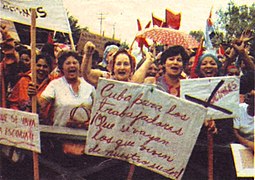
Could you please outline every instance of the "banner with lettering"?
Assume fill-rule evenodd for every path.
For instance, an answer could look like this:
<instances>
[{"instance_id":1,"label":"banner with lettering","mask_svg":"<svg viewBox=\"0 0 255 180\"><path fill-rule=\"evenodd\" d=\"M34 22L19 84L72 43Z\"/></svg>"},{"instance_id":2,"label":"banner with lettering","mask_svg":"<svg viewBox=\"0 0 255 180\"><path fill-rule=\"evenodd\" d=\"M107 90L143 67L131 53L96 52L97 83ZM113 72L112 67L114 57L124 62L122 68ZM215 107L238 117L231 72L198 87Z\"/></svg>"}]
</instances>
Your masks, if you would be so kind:
<instances>
[{"instance_id":1,"label":"banner with lettering","mask_svg":"<svg viewBox=\"0 0 255 180\"><path fill-rule=\"evenodd\" d=\"M240 78L238 77L230 76L226 77L225 76L221 77L202 78L192 79L187 79L181 80L180 90L181 98L190 100L191 101L208 107L207 119L218 119L231 118L236 117L239 111L239 90Z\"/></svg>"},{"instance_id":2,"label":"banner with lettering","mask_svg":"<svg viewBox=\"0 0 255 180\"><path fill-rule=\"evenodd\" d=\"M2 144L10 146L15 146L15 147L29 150L40 153L41 152L40 141L39 123L38 116L37 114L23 111L15 110L4 108L0 108L0 125L1 123L0 130L0 144Z\"/></svg>"},{"instance_id":3,"label":"banner with lettering","mask_svg":"<svg viewBox=\"0 0 255 180\"><path fill-rule=\"evenodd\" d=\"M0 0L0 18L6 19L11 21L18 22L23 24L30 25L31 23L31 8L35 8L36 10L36 27L38 27L67 33L71 32L70 27L65 8L64 8L62 0Z\"/></svg>"},{"instance_id":4,"label":"banner with lettering","mask_svg":"<svg viewBox=\"0 0 255 180\"><path fill-rule=\"evenodd\" d=\"M137 84L104 79L100 79L97 89L95 102L92 109L92 115L85 148L85 153L92 155L120 159L136 165L144 167L169 178L176 179L181 179L200 130L205 118L207 110L202 106L196 104L173 96L156 89L154 86Z\"/></svg>"}]
</instances>

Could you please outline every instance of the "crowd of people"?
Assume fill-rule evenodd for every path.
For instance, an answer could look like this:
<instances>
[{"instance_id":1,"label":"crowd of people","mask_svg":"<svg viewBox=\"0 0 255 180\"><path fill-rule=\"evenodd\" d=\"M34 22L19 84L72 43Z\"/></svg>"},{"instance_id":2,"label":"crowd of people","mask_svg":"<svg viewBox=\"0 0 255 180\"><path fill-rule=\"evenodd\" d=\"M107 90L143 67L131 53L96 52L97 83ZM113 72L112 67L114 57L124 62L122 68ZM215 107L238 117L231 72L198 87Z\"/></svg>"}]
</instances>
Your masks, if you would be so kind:
<instances>
[{"instance_id":1,"label":"crowd of people","mask_svg":"<svg viewBox=\"0 0 255 180\"><path fill-rule=\"evenodd\" d=\"M193 78L192 73L198 78L226 76L236 76L240 77L240 111L237 118L214 122L212 119L206 119L197 141L198 143L206 141L206 133L209 131L213 134L216 144L227 145L233 142L237 142L249 147L254 153L254 98L255 92L254 85L255 59L253 51L248 43L252 36L251 31L244 31L241 37L233 41L231 45L226 49L224 54L221 54L217 51L213 52L204 50L202 54L198 57L198 61L195 68L194 63L198 49L186 49L179 45L166 47L161 51L149 51L143 54L142 58L139 62L132 54L129 49L125 49L118 44L110 43L106 44L101 63L95 45L91 42L87 42L84 47L82 55L76 51L59 47L58 44L46 44L37 52L36 59L36 82L32 82L31 73L31 52L29 48L16 43L14 39L10 36L6 27L1 27L1 31L3 39L1 43L1 70L0 74L1 82L1 107L31 112L31 97L37 96L37 109L40 119L41 124L57 126L62 126L88 129L91 108L95 99L95 92L100 77L119 81L143 84L154 84L158 89L180 98L180 83L181 79ZM78 156L84 156L84 142L59 142L63 144L62 154L74 154ZM204 156L194 149L189 162L186 174L184 174L184 178L193 173L194 178L199 178L202 174L194 175L195 171L191 171L193 165L192 162L197 160L198 156ZM1 146L2 153L14 162L14 154L21 154L18 149L13 147ZM151 172L144 172L137 170L143 174L150 174L150 178L159 179L163 179L163 177ZM69 151L67 145L80 147L74 151ZM70 122L70 116L75 109L75 117ZM199 162L204 169L207 164L203 162ZM235 178L235 173L230 176ZM234 164L228 163L229 166Z\"/></svg>"}]
</instances>

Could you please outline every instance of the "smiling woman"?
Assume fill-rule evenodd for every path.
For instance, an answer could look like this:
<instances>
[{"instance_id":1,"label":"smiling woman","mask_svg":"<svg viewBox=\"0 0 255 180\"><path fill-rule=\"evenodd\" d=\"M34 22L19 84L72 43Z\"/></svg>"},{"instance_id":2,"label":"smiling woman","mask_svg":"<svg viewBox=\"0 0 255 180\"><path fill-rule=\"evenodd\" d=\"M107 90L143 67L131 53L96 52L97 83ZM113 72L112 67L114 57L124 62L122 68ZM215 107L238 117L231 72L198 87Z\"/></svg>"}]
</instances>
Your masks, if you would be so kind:
<instances>
[{"instance_id":1,"label":"smiling woman","mask_svg":"<svg viewBox=\"0 0 255 180\"><path fill-rule=\"evenodd\" d=\"M196 73L197 73L199 77L214 77L219 76L221 67L222 66L221 63L217 57L213 54L209 53L204 53L199 59L198 64L196 68Z\"/></svg>"},{"instance_id":2,"label":"smiling woman","mask_svg":"<svg viewBox=\"0 0 255 180\"><path fill-rule=\"evenodd\" d=\"M121 81L130 81L131 79L131 77L134 71L135 65L135 59L130 55L128 51L124 49L121 49L117 51L113 58L113 66L112 71L113 79Z\"/></svg>"},{"instance_id":3,"label":"smiling woman","mask_svg":"<svg viewBox=\"0 0 255 180\"><path fill-rule=\"evenodd\" d=\"M17 83L11 90L11 92L9 96L8 97L8 104L10 108L14 109L27 111L31 112L31 102L30 95L28 91L29 87L29 85L32 81L31 76L32 76L31 72L30 74L25 74ZM48 77L49 74L51 70L51 63L52 59L49 55L41 54L36 56L36 81L37 91L32 95L37 95L38 98L51 80ZM45 118L48 113L45 108L45 113L40 112L40 114L41 118Z\"/></svg>"},{"instance_id":4,"label":"smiling woman","mask_svg":"<svg viewBox=\"0 0 255 180\"><path fill-rule=\"evenodd\" d=\"M79 107L81 106L85 108L90 109L92 104L93 98L95 91L94 87L88 83L82 78L80 76L80 63L81 57L79 57L77 52L71 51L63 51L58 58L58 67L64 76L55 80L51 81L38 100L41 108L43 109L45 107L50 103L53 103L54 109L53 125L58 126L67 126L68 122L70 118L70 114L73 108ZM85 123L81 117L83 117L82 113L85 113L82 111L77 112L77 118L79 113L82 115L79 115L80 119L77 119L80 124Z\"/></svg>"},{"instance_id":5,"label":"smiling woman","mask_svg":"<svg viewBox=\"0 0 255 180\"><path fill-rule=\"evenodd\" d=\"M157 87L162 90L168 92L168 93L178 97L180 96L180 79L183 79L182 74L183 69L189 57L185 50L182 46L173 46L171 47L170 47L162 53L161 58L161 62L163 63L165 67L165 71L163 75L157 79Z\"/></svg>"},{"instance_id":6,"label":"smiling woman","mask_svg":"<svg viewBox=\"0 0 255 180\"><path fill-rule=\"evenodd\" d=\"M136 61L134 57L130 54L128 50L124 49L120 49L116 52L114 53L112 63L110 63L111 67L110 66L111 72L108 72L102 71L98 69L93 69L91 68L92 64L92 55L96 47L95 46L92 42L88 41L85 45L84 47L84 51L85 53L82 62L82 74L84 78L85 79L89 82L95 86L97 86L98 80L101 76L108 79L112 79L120 81L133 82L139 82L135 81L139 78L132 78L135 76L140 76L138 75L140 74L136 75L133 74L135 69L136 63Z\"/></svg>"}]
</instances>

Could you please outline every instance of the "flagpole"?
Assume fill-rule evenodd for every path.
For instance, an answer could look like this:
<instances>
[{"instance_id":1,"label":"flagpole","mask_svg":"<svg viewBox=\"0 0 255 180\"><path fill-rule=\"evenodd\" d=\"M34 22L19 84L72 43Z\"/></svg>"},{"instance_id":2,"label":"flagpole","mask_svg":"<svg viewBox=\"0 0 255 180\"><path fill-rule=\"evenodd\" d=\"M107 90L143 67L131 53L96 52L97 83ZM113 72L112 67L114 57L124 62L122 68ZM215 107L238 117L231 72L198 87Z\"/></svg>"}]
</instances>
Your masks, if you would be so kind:
<instances>
[{"instance_id":1,"label":"flagpole","mask_svg":"<svg viewBox=\"0 0 255 180\"><path fill-rule=\"evenodd\" d=\"M35 85L36 83L36 11L33 7L31 10L31 26L30 30L31 42L31 63L32 81ZM34 180L39 180L39 171L38 154L35 152L33 152L33 160L34 176ZM37 113L37 104L36 95L34 96L32 96L32 113Z\"/></svg>"},{"instance_id":2,"label":"flagpole","mask_svg":"<svg viewBox=\"0 0 255 180\"><path fill-rule=\"evenodd\" d=\"M214 144L213 139L213 135L211 131L208 131L207 133L208 149L208 180L213 180L214 176L213 178L213 148Z\"/></svg>"},{"instance_id":3,"label":"flagpole","mask_svg":"<svg viewBox=\"0 0 255 180\"><path fill-rule=\"evenodd\" d=\"M128 175L127 180L132 180L135 169L135 165L131 164L130 165L130 169Z\"/></svg>"},{"instance_id":4,"label":"flagpole","mask_svg":"<svg viewBox=\"0 0 255 180\"><path fill-rule=\"evenodd\" d=\"M134 43L136 39L136 35L130 46L129 50L130 54L132 52L132 48Z\"/></svg>"},{"instance_id":5,"label":"flagpole","mask_svg":"<svg viewBox=\"0 0 255 180\"><path fill-rule=\"evenodd\" d=\"M69 37L71 45L71 49L75 51L75 47L74 42L72 35L72 33L71 32L67 33L69 34Z\"/></svg>"},{"instance_id":6,"label":"flagpole","mask_svg":"<svg viewBox=\"0 0 255 180\"><path fill-rule=\"evenodd\" d=\"M203 51L203 47L204 37L202 37L198 46L197 51L195 57L195 59L193 65L191 69L190 76L192 78L197 78L197 74L196 74L195 70L197 66L199 57L201 56Z\"/></svg>"}]
</instances>

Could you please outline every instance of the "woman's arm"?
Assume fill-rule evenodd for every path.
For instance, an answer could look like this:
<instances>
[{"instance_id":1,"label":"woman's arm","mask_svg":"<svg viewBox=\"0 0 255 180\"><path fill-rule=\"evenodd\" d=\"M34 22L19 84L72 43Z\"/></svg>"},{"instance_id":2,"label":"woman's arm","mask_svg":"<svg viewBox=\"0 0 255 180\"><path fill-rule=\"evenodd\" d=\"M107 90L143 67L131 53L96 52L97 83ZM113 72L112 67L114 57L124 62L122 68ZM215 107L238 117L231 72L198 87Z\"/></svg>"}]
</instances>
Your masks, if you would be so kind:
<instances>
[{"instance_id":1,"label":"woman's arm","mask_svg":"<svg viewBox=\"0 0 255 180\"><path fill-rule=\"evenodd\" d=\"M103 71L91 69L92 65L92 56L95 49L95 45L91 42L89 41L85 44L84 49L84 54L81 66L81 71L83 76L85 80L92 84L93 86L97 86L98 81L99 77L102 77L103 73L101 72Z\"/></svg>"},{"instance_id":2,"label":"woman's arm","mask_svg":"<svg viewBox=\"0 0 255 180\"><path fill-rule=\"evenodd\" d=\"M146 56L146 58L142 65L141 65L139 69L137 69L131 79L132 82L139 83L143 83L146 77L147 70L148 70L151 65L154 61L154 59L152 55L152 53L147 53Z\"/></svg>"},{"instance_id":3,"label":"woman's arm","mask_svg":"<svg viewBox=\"0 0 255 180\"><path fill-rule=\"evenodd\" d=\"M230 48L228 48L225 53L224 55L226 58L226 59L225 63L224 63L222 68L224 72L222 73L226 74L227 72L228 65L229 67L234 61L235 63L235 60L237 56L237 54L234 48L232 47Z\"/></svg>"},{"instance_id":4,"label":"woman's arm","mask_svg":"<svg viewBox=\"0 0 255 180\"><path fill-rule=\"evenodd\" d=\"M249 140L245 138L240 135L237 129L234 129L234 133L236 137L240 144L241 144L249 148L254 151L254 142Z\"/></svg>"},{"instance_id":5,"label":"woman's arm","mask_svg":"<svg viewBox=\"0 0 255 180\"><path fill-rule=\"evenodd\" d=\"M251 55L250 57L246 49L245 48L245 44L243 41L240 45L236 44L233 45L233 46L239 55L241 59L244 63L246 67L253 71L255 70L255 65L251 57Z\"/></svg>"}]
</instances>

